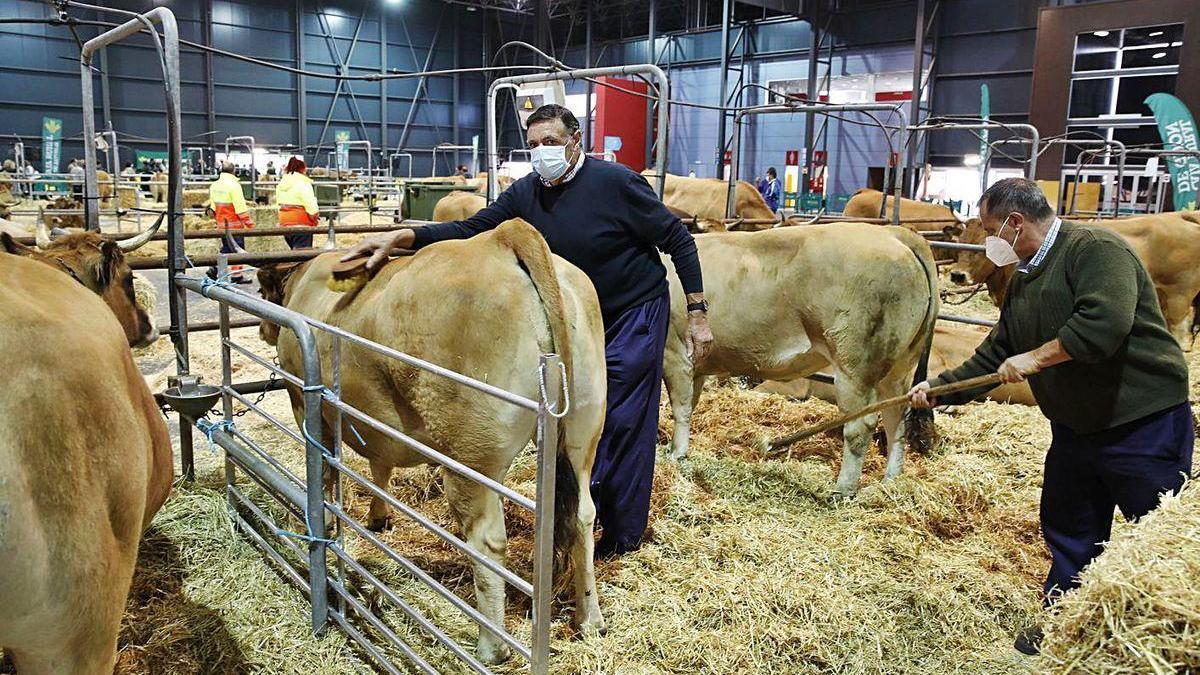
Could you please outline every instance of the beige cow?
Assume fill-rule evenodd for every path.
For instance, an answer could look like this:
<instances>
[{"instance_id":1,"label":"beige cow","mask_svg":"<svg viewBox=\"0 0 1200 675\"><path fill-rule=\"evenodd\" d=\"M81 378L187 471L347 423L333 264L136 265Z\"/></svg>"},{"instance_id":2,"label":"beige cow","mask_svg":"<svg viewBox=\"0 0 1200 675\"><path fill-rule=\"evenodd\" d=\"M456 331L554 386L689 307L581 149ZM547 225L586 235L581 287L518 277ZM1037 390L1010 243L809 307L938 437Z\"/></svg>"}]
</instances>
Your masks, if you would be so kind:
<instances>
[{"instance_id":1,"label":"beige cow","mask_svg":"<svg viewBox=\"0 0 1200 675\"><path fill-rule=\"evenodd\" d=\"M472 216L486 206L486 197L473 192L462 190L455 190L443 197L435 204L432 216L432 220L440 222L459 220L463 220Z\"/></svg>"},{"instance_id":2,"label":"beige cow","mask_svg":"<svg viewBox=\"0 0 1200 675\"><path fill-rule=\"evenodd\" d=\"M1193 307L1200 299L1200 224L1188 219L1193 215L1172 212L1146 216L1091 222L1114 232L1126 240L1142 261L1155 285L1156 293L1168 327L1181 345L1190 345L1189 337L1194 315ZM1002 304L1010 279L1015 270L1015 265L998 268L990 262L982 252L960 251L957 255L958 261L951 268L951 281L959 284L986 283L991 298L998 306ZM961 243L982 244L987 235L979 219L972 219L962 228L949 228L950 233L959 235Z\"/></svg>"},{"instance_id":3,"label":"beige cow","mask_svg":"<svg viewBox=\"0 0 1200 675\"><path fill-rule=\"evenodd\" d=\"M592 532L595 510L589 492L591 468L604 419L606 392L603 327L597 296L584 272L550 253L545 241L529 224L516 219L470 239L442 242L423 248L412 256L392 260L353 296L334 292L326 286L340 254L328 254L296 267L267 266L258 275L264 297L301 313L528 398L539 399L539 355L552 351L561 355L569 373L570 412L560 425L555 514L555 548L573 558L577 622L586 636L604 630L594 578ZM536 414L363 349L348 348L355 368L343 370L342 400L497 481L503 481L511 462L535 433ZM451 471L442 472L445 494L469 544L501 564L505 560L506 537L501 500L486 488ZM350 447L369 460L374 483L386 490L393 468L426 463L426 457L362 424L357 435L347 428L343 435ZM505 585L498 575L479 563L474 564L475 599L479 610L496 624L505 624ZM294 333L263 323L263 339L277 345L281 366L299 373L300 353ZM508 657L509 646L486 630L480 630L477 651L482 660L493 664ZM378 530L386 526L387 503L375 498L370 506L368 527ZM304 417L298 390L289 389L298 424ZM322 362L330 363L329 340L319 340Z\"/></svg>"},{"instance_id":4,"label":"beige cow","mask_svg":"<svg viewBox=\"0 0 1200 675\"><path fill-rule=\"evenodd\" d=\"M38 238L48 245L40 253L0 236L0 347L0 352L22 356L8 360L0 396L0 621L0 651L8 650L20 674L111 675L116 657L117 636L133 574L140 537L167 496L172 481L172 451L165 422L131 356L129 345L141 345L157 337L147 313L135 304L130 271L117 242L103 240L98 233L69 234L50 244L44 228Z\"/></svg>"},{"instance_id":5,"label":"beige cow","mask_svg":"<svg viewBox=\"0 0 1200 675\"><path fill-rule=\"evenodd\" d=\"M671 275L672 318L665 356L665 377L674 419L673 456L679 459L687 454L690 418L707 376L747 376L760 379L788 380L831 368L837 378L837 404L845 412L906 392L934 325L939 305L935 264L928 243L908 230L856 223L841 223L746 233L698 234L696 241L704 275L714 342L709 357L694 365L685 354L686 314L678 277ZM855 493L875 420L867 417L844 426L844 455L836 489L841 496ZM902 408L891 408L882 414L889 447L887 477L901 473L904 451Z\"/></svg>"},{"instance_id":6,"label":"beige cow","mask_svg":"<svg viewBox=\"0 0 1200 675\"><path fill-rule=\"evenodd\" d=\"M945 370L959 366L973 355L974 351L987 335L989 329L979 326L939 323L935 329L929 363L929 374L935 375ZM833 385L802 378L789 381L767 381L756 387L755 391L773 393L800 399L812 397L836 403L836 391ZM1027 382L1002 384L988 391L983 397L989 400L1031 406L1037 405Z\"/></svg>"},{"instance_id":7,"label":"beige cow","mask_svg":"<svg viewBox=\"0 0 1200 675\"><path fill-rule=\"evenodd\" d=\"M692 217L723 222L726 215L727 182L717 179L684 177L667 173L663 196L664 203L674 211ZM738 181L735 194L735 218L759 221L777 221L778 217L768 206L756 188L746 181ZM729 229L744 231L754 231L772 228L771 222L731 223ZM657 173L652 169L647 169L641 173L653 187L657 188Z\"/></svg>"}]
</instances>

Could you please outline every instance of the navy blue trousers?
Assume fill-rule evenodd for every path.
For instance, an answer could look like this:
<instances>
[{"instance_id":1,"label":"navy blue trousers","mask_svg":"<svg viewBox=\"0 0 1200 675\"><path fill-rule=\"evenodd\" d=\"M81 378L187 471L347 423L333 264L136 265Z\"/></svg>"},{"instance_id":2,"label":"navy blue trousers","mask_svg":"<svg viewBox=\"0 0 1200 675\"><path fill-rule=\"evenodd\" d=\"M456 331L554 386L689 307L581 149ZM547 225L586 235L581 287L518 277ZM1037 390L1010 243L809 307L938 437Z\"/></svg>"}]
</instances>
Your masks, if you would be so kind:
<instances>
[{"instance_id":1,"label":"navy blue trousers","mask_svg":"<svg viewBox=\"0 0 1200 675\"><path fill-rule=\"evenodd\" d=\"M290 234L284 235L285 240L290 249L312 248L314 235L310 233L305 234Z\"/></svg>"},{"instance_id":2,"label":"navy blue trousers","mask_svg":"<svg viewBox=\"0 0 1200 675\"><path fill-rule=\"evenodd\" d=\"M590 488L602 534L596 548L596 555L607 558L639 548L647 523L655 460L659 410L663 371L663 356L669 321L670 297L665 294L627 310L606 328L607 396L607 414L593 467Z\"/></svg>"},{"instance_id":3,"label":"navy blue trousers","mask_svg":"<svg viewBox=\"0 0 1200 675\"><path fill-rule=\"evenodd\" d=\"M1047 605L1055 601L1058 594L1078 587L1078 573L1103 550L1101 544L1110 538L1114 507L1118 507L1127 520L1136 520L1156 507L1161 493L1178 490L1191 468L1195 433L1190 403L1185 403L1111 429L1091 434L1077 434L1061 424L1051 422L1052 442L1047 454L1040 513L1042 531L1052 557L1052 564L1044 587Z\"/></svg>"}]
</instances>

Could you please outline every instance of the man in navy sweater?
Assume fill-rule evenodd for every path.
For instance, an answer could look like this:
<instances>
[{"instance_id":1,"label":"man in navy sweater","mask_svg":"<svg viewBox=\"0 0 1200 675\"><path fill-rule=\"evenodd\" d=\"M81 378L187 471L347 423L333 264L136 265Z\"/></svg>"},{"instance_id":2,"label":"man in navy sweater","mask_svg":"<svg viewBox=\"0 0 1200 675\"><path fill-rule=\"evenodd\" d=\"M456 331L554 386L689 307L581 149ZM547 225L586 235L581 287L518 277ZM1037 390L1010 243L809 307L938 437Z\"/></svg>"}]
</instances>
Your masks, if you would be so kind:
<instances>
[{"instance_id":1,"label":"man in navy sweater","mask_svg":"<svg viewBox=\"0 0 1200 675\"><path fill-rule=\"evenodd\" d=\"M666 271L657 250L670 255L687 298L689 355L697 363L708 353L712 338L707 319L700 264L694 240L679 219L672 215L643 177L625 166L585 157L579 123L567 108L551 104L540 107L528 119L527 138L535 171L511 184L494 202L468 219L403 230L364 242L346 254L345 260L370 254L369 268L381 263L397 249L416 249L443 240L468 238L516 217L528 221L543 235L552 251L586 272L597 291L605 326L608 391L607 415L593 468L591 490L603 532L595 553L605 558L638 548L647 522L655 455L664 352L670 309Z\"/></svg>"}]
</instances>

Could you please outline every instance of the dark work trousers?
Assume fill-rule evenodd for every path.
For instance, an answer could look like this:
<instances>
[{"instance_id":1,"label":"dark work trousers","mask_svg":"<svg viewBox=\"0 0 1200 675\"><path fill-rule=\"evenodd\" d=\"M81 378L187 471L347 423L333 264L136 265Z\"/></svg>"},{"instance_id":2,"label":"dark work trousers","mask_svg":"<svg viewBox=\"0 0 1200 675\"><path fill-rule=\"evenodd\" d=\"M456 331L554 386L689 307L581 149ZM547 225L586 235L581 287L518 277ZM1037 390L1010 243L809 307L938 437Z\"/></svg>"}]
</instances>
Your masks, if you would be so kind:
<instances>
[{"instance_id":1,"label":"dark work trousers","mask_svg":"<svg viewBox=\"0 0 1200 675\"><path fill-rule=\"evenodd\" d=\"M1186 402L1168 409L1105 431L1089 434L1077 434L1061 424L1051 422L1052 442L1046 458L1040 514L1042 531L1052 557L1052 564L1045 584L1046 604L1054 603L1059 593L1078 587L1079 572L1102 551L1102 544L1110 538L1114 507L1119 507L1126 519L1136 520L1156 507L1161 493L1178 490L1191 470L1195 431L1190 404Z\"/></svg>"},{"instance_id":2,"label":"dark work trousers","mask_svg":"<svg viewBox=\"0 0 1200 675\"><path fill-rule=\"evenodd\" d=\"M647 523L655 460L660 398L663 373L663 356L669 321L670 303L669 295L665 294L627 310L606 328L607 396L607 414L592 471L591 494L596 506L602 536L596 547L596 555L605 557L624 553L639 548Z\"/></svg>"},{"instance_id":3,"label":"dark work trousers","mask_svg":"<svg viewBox=\"0 0 1200 675\"><path fill-rule=\"evenodd\" d=\"M245 238L242 236L236 236L230 235L221 239L221 245L220 252L227 254L237 254L236 249L230 244L229 239L233 239L236 243L238 247L245 248ZM231 278L236 280L243 277L245 270L245 265L241 264L230 264L228 269Z\"/></svg>"},{"instance_id":4,"label":"dark work trousers","mask_svg":"<svg viewBox=\"0 0 1200 675\"><path fill-rule=\"evenodd\" d=\"M284 235L285 240L290 249L312 248L314 235L311 232L306 234L290 234Z\"/></svg>"}]
</instances>

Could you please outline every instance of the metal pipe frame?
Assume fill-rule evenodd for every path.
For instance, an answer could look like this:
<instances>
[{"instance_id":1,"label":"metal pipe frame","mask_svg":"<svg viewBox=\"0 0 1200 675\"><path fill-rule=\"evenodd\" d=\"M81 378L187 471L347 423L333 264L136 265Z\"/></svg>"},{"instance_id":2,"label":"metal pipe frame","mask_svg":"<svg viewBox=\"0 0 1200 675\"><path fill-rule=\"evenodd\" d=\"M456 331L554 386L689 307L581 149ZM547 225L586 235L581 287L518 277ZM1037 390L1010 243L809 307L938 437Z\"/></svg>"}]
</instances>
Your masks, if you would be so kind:
<instances>
[{"instance_id":1,"label":"metal pipe frame","mask_svg":"<svg viewBox=\"0 0 1200 675\"><path fill-rule=\"evenodd\" d=\"M736 203L735 195L739 173L739 157L741 142L741 130L742 118L749 115L776 113L796 113L800 112L830 115L846 112L892 112L900 118L900 130L913 129L907 125L907 118L902 105L883 103L849 104L832 104L805 102L754 106L737 110L734 116L733 133L726 200L726 216L732 218ZM891 174L893 190L893 210L892 223L897 226L900 222L900 198L902 191L902 178L905 160L904 153L896 152L898 166ZM881 123L880 128L886 136L889 132L888 127ZM882 203L886 205L886 198Z\"/></svg>"},{"instance_id":2,"label":"metal pipe frame","mask_svg":"<svg viewBox=\"0 0 1200 675\"><path fill-rule=\"evenodd\" d=\"M485 119L485 133L487 137L488 181L487 197L488 203L494 201L499 192L497 175L498 161L497 152L496 105L499 89L515 89L523 84L559 80L581 79L612 75L650 75L656 80L658 92L658 118L657 131L660 139L657 145L656 164L658 168L657 191L660 199L664 193L668 150L669 81L663 70L654 64L635 64L631 65L568 70L530 75L519 75L496 79L488 89Z\"/></svg>"},{"instance_id":3,"label":"metal pipe frame","mask_svg":"<svg viewBox=\"0 0 1200 675\"><path fill-rule=\"evenodd\" d=\"M345 602L419 668L422 658L390 630L380 617L353 596L342 581L344 564L355 570L362 568L343 546L341 524L346 524L439 594L447 598L482 628L493 633L529 660L533 673L548 674L553 568L553 508L558 419L553 415L563 394L557 374L561 362L555 354L542 355L539 364L544 394L537 402L392 349L233 288L179 273L173 284L219 302L222 337L222 388L225 419L232 422L232 401L237 400L305 446L306 466L304 484L239 430L205 427L215 443L227 451L227 489L231 503L235 500L269 530L276 531L273 519L237 491L233 483L235 468L243 469L273 497L302 509L307 530L307 580L258 532L246 533L274 561L286 567L292 580L311 591L313 631L319 632L331 617L390 671L395 669L383 653L346 619ZM536 501L529 499L365 414L340 400L341 345L345 341L449 379L536 413L537 479ZM436 463L472 479L535 513L535 561L533 581L526 581L399 500L341 461L340 419L344 412L418 451ZM341 478L345 476L534 599L531 644L526 646L390 548L348 517L341 505ZM303 376L299 378L231 341L229 308L233 307L291 330L300 342ZM300 435L291 431L251 401L246 392L279 388L284 381L301 388L304 402L304 419ZM374 576L369 581L433 638L478 672L489 672L425 617L408 606ZM281 378L273 388L260 382L232 383L231 353L235 350ZM316 336L319 330L333 339L331 387L325 387ZM323 405L329 405L337 416L332 449L321 446L330 438L321 415ZM336 504L324 500L325 469L334 477ZM326 510L333 514L339 526L330 540L324 517ZM334 551L337 574L329 578L327 552ZM220 271L238 257L222 255L216 260ZM236 512L235 520L244 531L253 527ZM292 553L303 553L293 542L280 539ZM335 609L328 606L329 590L340 604Z\"/></svg>"},{"instance_id":4,"label":"metal pipe frame","mask_svg":"<svg viewBox=\"0 0 1200 675\"><path fill-rule=\"evenodd\" d=\"M1023 130L1029 134L1029 138L1024 140L1030 143L1034 150L1030 155L1026 170L1026 177L1033 181L1036 174L1038 159L1037 149L1040 143L1040 133L1037 128L1029 124L1017 123L1004 124L997 122L941 122L929 123L924 123L907 127L910 141L914 136L914 132L924 132L946 130L1004 130L1008 131ZM996 141L992 143L999 143L1004 141Z\"/></svg>"},{"instance_id":5,"label":"metal pipe frame","mask_svg":"<svg viewBox=\"0 0 1200 675\"><path fill-rule=\"evenodd\" d=\"M250 169L251 175L250 179L251 185L251 194L256 196L256 182L257 170L255 164L255 150L256 146L254 137L246 135L244 136L227 136L224 142L226 160L232 163L230 159L230 145L231 141L235 141L247 147L250 153Z\"/></svg>"},{"instance_id":6,"label":"metal pipe frame","mask_svg":"<svg viewBox=\"0 0 1200 675\"><path fill-rule=\"evenodd\" d=\"M397 151L388 156L388 166L389 178L396 178L393 172L393 164L396 158L408 158L408 169L406 177L410 178L412 177L413 155L408 152Z\"/></svg>"},{"instance_id":7,"label":"metal pipe frame","mask_svg":"<svg viewBox=\"0 0 1200 675\"><path fill-rule=\"evenodd\" d=\"M478 147L475 145L461 145L449 143L443 143L432 148L431 172L430 177L437 177L437 167L436 169L437 154L440 152L448 154L453 153L457 156L457 151L472 150L472 164L478 167Z\"/></svg>"},{"instance_id":8,"label":"metal pipe frame","mask_svg":"<svg viewBox=\"0 0 1200 675\"><path fill-rule=\"evenodd\" d=\"M1091 146L1099 146L1106 149L1115 148L1118 153L1117 173L1113 204L1113 218L1118 217L1120 208L1120 194L1129 152L1123 142L1115 140L1088 138L1078 138L1063 137L1046 139L1040 142L1040 146L1032 139L1009 138L991 142L989 146L1015 142L1024 144L1033 143L1032 147L1036 148L1033 168L1036 169L1036 158L1046 151L1050 146L1057 145L1073 146L1082 149ZM1082 166L1082 162L1076 161L1075 182L1078 185ZM1077 190L1073 190L1069 214L1074 214L1074 206ZM1060 202L1062 197L1061 190L1065 190L1065 186L1060 186ZM1024 125L1012 124L1008 127L1020 127Z\"/></svg>"}]
</instances>

